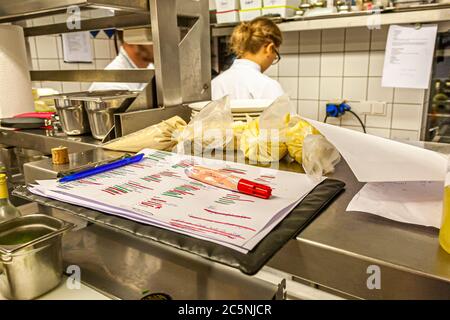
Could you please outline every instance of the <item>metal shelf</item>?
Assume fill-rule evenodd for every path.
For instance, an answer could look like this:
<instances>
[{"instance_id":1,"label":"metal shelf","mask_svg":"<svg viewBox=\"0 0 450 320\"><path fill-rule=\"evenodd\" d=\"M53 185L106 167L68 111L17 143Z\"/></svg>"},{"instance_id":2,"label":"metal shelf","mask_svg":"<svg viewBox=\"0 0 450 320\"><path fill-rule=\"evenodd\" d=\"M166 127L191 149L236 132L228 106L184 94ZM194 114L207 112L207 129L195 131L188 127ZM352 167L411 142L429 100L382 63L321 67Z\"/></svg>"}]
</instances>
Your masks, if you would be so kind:
<instances>
[{"instance_id":1,"label":"metal shelf","mask_svg":"<svg viewBox=\"0 0 450 320\"><path fill-rule=\"evenodd\" d=\"M115 15L106 17L87 19L83 20L78 29L69 29L66 23L60 23L24 28L24 35L28 37L75 32L97 30L101 29L122 28L151 27L151 22L150 13L148 12L130 13L126 12L115 12ZM195 19L188 17L178 16L177 19L179 28L189 31L190 27Z\"/></svg>"},{"instance_id":2,"label":"metal shelf","mask_svg":"<svg viewBox=\"0 0 450 320\"><path fill-rule=\"evenodd\" d=\"M450 118L450 112L449 114L441 113L428 113L427 115L430 117L437 117L446 118Z\"/></svg>"},{"instance_id":3,"label":"metal shelf","mask_svg":"<svg viewBox=\"0 0 450 320\"><path fill-rule=\"evenodd\" d=\"M400 9L390 12L385 12L376 15L370 12L357 12L341 14L337 13L324 16L304 17L294 21L286 21L277 24L282 32L287 32L309 30L334 29L339 28L362 27L375 27L375 25L384 25L414 23L450 21L450 4L436 4L434 5L426 5L416 8ZM228 24L223 26L217 25L212 28L212 37L227 36L231 34L233 29L236 24Z\"/></svg>"},{"instance_id":4,"label":"metal shelf","mask_svg":"<svg viewBox=\"0 0 450 320\"><path fill-rule=\"evenodd\" d=\"M66 12L70 6L78 6L81 10L102 9L110 9L114 11L113 16L82 20L81 27L75 31L83 31L116 28L151 26L154 45L156 71L150 73L146 70L91 70L31 71L31 77L32 81L64 81L87 82L129 82L148 83L157 77L156 86L159 105L170 106L180 105L182 101L197 101L210 99L210 90L208 85L211 79L210 54L210 33L208 0L10 0L0 0L0 23L9 22L18 22L21 26L26 25L26 20L43 16L52 16ZM29 37L72 32L62 22L48 25L25 28L24 34ZM65 20L58 16L58 21ZM192 61L199 62L192 65Z\"/></svg>"},{"instance_id":5,"label":"metal shelf","mask_svg":"<svg viewBox=\"0 0 450 320\"><path fill-rule=\"evenodd\" d=\"M146 69L138 69L136 70L66 70L30 71L31 79L33 81L57 81L80 82L119 82L142 83L149 83L155 74L154 70Z\"/></svg>"},{"instance_id":6,"label":"metal shelf","mask_svg":"<svg viewBox=\"0 0 450 320\"><path fill-rule=\"evenodd\" d=\"M45 35L66 33L83 31L87 31L103 29L118 28L137 27L150 26L150 15L147 13L128 13L107 17L83 20L80 25L80 29L69 29L66 23L62 23L32 27L24 28L24 33L26 37Z\"/></svg>"},{"instance_id":7,"label":"metal shelf","mask_svg":"<svg viewBox=\"0 0 450 320\"><path fill-rule=\"evenodd\" d=\"M0 2L0 23L16 21L65 12L69 6L77 6L82 9L93 8L99 8L133 12L149 12L149 5L147 0L12 0L14 1L6 0Z\"/></svg>"}]
</instances>

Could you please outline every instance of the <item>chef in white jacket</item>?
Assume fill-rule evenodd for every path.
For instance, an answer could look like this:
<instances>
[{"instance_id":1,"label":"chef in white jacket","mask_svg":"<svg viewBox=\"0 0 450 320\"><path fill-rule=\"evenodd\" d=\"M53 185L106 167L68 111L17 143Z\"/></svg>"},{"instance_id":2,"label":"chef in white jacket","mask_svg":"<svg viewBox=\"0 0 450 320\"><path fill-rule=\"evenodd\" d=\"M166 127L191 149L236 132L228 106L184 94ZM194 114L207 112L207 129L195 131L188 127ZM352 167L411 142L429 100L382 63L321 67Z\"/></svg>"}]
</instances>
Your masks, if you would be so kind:
<instances>
[{"instance_id":1,"label":"chef in white jacket","mask_svg":"<svg viewBox=\"0 0 450 320\"><path fill-rule=\"evenodd\" d=\"M278 82L263 74L270 66L280 61L279 48L282 42L282 33L274 22L265 18L257 18L249 22L243 22L234 29L230 41L230 46L232 51L237 57L230 68L212 80L212 99L215 100L219 99L228 94L231 99L275 99L284 94L282 87Z\"/></svg>"},{"instance_id":2,"label":"chef in white jacket","mask_svg":"<svg viewBox=\"0 0 450 320\"><path fill-rule=\"evenodd\" d=\"M122 43L119 53L116 57L110 64L106 66L105 70L116 70L139 69L154 69L154 65L153 44L131 44L123 41L123 36L119 36ZM131 83L109 82L93 82L88 91L113 90L121 90L140 91L144 89L147 83Z\"/></svg>"}]
</instances>

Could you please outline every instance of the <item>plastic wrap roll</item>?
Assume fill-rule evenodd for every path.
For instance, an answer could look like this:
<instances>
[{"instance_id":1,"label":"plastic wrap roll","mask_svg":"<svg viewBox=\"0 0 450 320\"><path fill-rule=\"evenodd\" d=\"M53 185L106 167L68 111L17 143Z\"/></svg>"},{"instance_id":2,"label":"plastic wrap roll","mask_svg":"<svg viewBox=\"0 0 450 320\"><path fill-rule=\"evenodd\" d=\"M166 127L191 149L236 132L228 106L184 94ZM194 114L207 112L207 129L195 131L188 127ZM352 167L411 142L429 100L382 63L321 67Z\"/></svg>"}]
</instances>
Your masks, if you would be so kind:
<instances>
[{"instance_id":1,"label":"plastic wrap roll","mask_svg":"<svg viewBox=\"0 0 450 320\"><path fill-rule=\"evenodd\" d=\"M11 117L17 114L34 111L34 106L30 77L26 51L25 40L22 27L10 25L0 25L0 118L4 118Z\"/></svg>"}]
</instances>

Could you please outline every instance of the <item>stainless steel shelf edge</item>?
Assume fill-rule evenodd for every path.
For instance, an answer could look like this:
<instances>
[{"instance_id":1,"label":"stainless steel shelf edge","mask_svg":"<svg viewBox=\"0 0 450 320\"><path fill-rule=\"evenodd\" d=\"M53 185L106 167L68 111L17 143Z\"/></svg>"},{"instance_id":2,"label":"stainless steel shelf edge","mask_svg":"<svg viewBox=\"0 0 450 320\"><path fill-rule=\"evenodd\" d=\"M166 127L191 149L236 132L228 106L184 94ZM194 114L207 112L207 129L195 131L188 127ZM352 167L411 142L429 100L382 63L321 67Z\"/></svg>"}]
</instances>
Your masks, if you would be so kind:
<instances>
[{"instance_id":1,"label":"stainless steel shelf edge","mask_svg":"<svg viewBox=\"0 0 450 320\"><path fill-rule=\"evenodd\" d=\"M93 19L82 20L80 24L80 29L69 29L66 23L62 23L39 26L24 28L24 33L26 37L66 33L75 32L95 30L114 28L118 28L150 26L150 18L148 13L133 13L131 14L126 14Z\"/></svg>"},{"instance_id":2,"label":"stainless steel shelf edge","mask_svg":"<svg viewBox=\"0 0 450 320\"><path fill-rule=\"evenodd\" d=\"M331 15L324 17L306 17L301 20L284 22L277 24L282 32L288 32L310 30L316 30L342 28L359 27L367 27L371 26L375 29L377 26L396 24L435 22L444 22L450 20L450 4L419 8L415 10L390 12L375 15L362 12L363 13L344 15ZM212 28L212 37L229 36L235 26L225 26L223 27L217 26Z\"/></svg>"},{"instance_id":3,"label":"stainless steel shelf edge","mask_svg":"<svg viewBox=\"0 0 450 320\"><path fill-rule=\"evenodd\" d=\"M142 83L148 83L151 81L155 74L154 70L144 69L140 69L136 70L50 70L30 71L31 79L33 81L58 81L91 82L119 82Z\"/></svg>"},{"instance_id":4,"label":"stainless steel shelf edge","mask_svg":"<svg viewBox=\"0 0 450 320\"><path fill-rule=\"evenodd\" d=\"M83 8L107 8L117 10L122 10L132 12L139 12L143 11L148 12L149 8L148 4L148 0L20 0L12 1L6 0L0 2L0 23L16 21L64 12L69 6L77 6Z\"/></svg>"}]
</instances>

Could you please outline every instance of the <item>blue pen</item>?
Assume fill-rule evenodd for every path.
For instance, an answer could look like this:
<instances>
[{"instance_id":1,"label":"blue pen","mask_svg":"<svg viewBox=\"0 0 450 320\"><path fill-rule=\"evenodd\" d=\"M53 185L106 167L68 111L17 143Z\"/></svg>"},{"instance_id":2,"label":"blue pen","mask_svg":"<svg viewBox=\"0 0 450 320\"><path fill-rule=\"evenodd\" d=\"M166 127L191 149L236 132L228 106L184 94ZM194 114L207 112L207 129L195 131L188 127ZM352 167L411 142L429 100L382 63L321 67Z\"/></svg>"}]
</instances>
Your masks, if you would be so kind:
<instances>
[{"instance_id":1,"label":"blue pen","mask_svg":"<svg viewBox=\"0 0 450 320\"><path fill-rule=\"evenodd\" d=\"M142 153L131 157L129 157L110 163L105 164L94 168L89 169L66 176L58 180L62 183L81 179L90 176L108 171L130 164L138 162L142 160L144 156Z\"/></svg>"}]
</instances>

